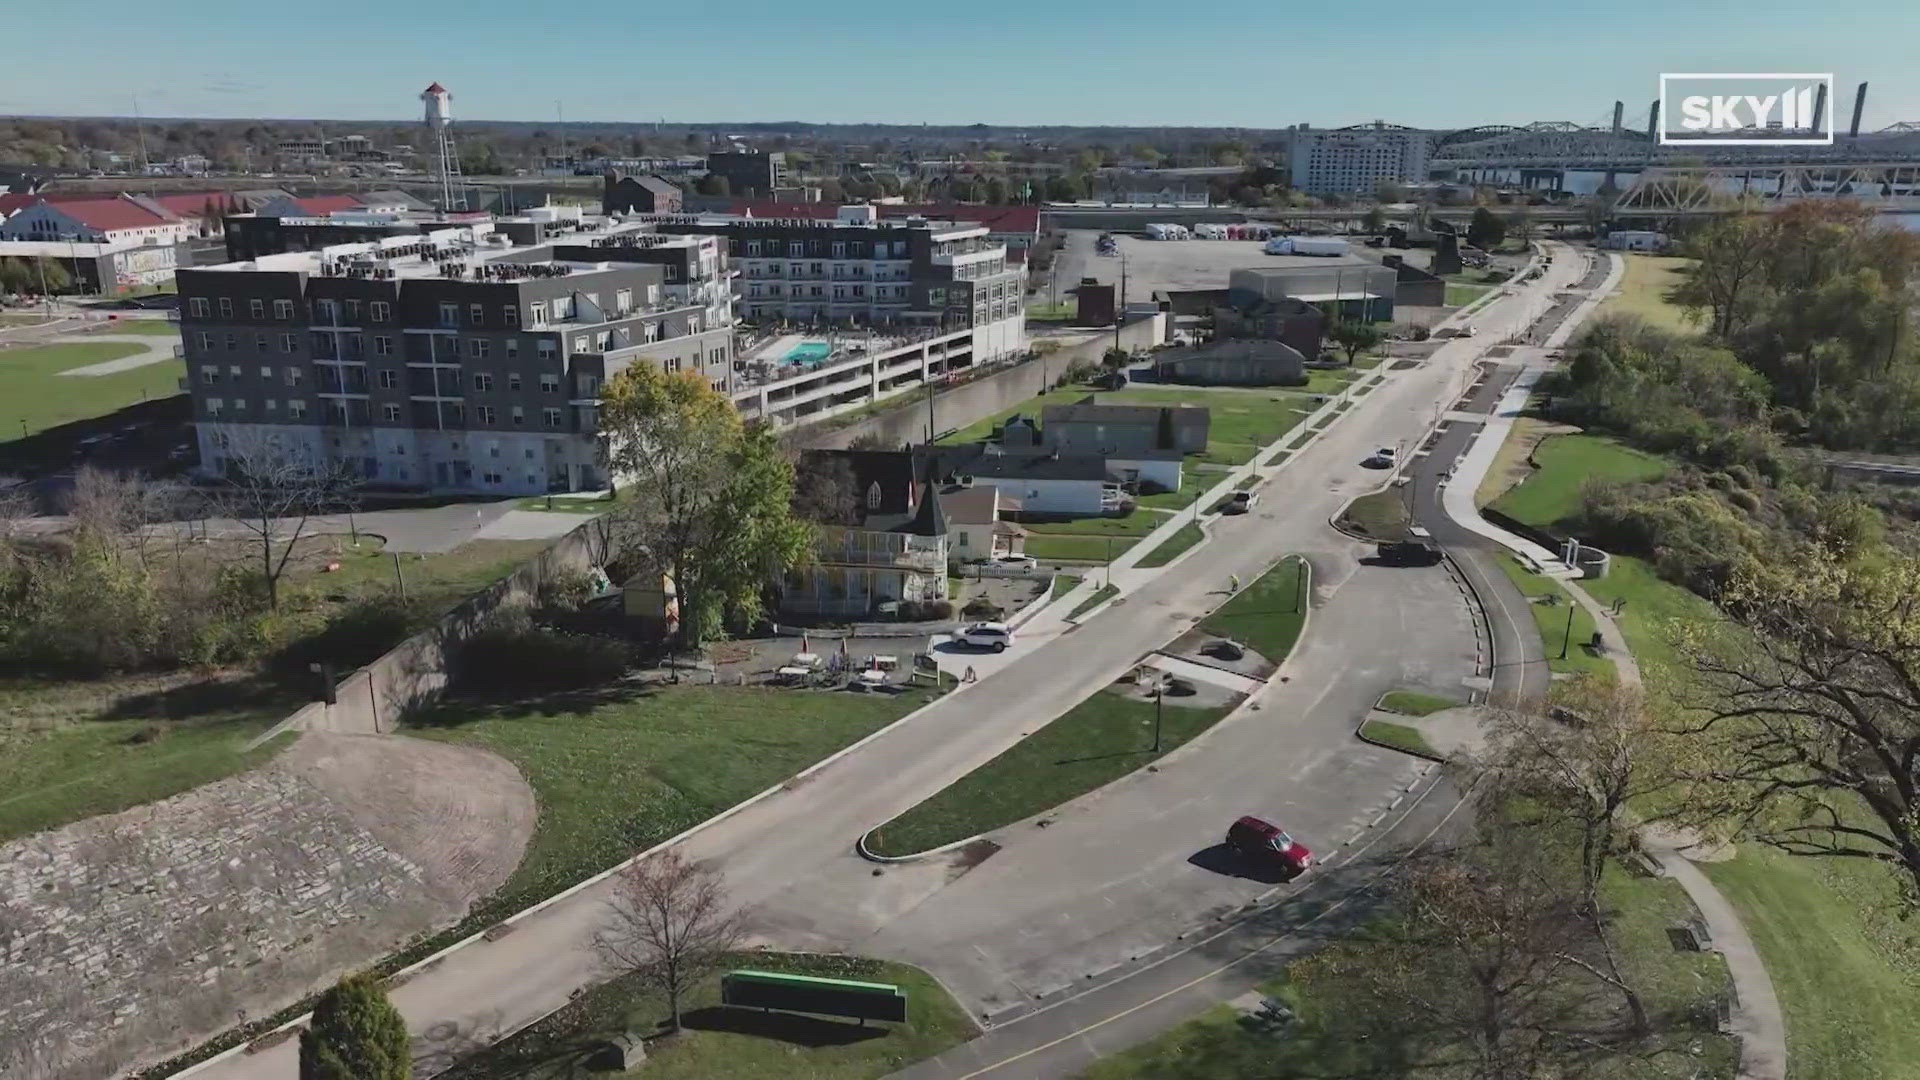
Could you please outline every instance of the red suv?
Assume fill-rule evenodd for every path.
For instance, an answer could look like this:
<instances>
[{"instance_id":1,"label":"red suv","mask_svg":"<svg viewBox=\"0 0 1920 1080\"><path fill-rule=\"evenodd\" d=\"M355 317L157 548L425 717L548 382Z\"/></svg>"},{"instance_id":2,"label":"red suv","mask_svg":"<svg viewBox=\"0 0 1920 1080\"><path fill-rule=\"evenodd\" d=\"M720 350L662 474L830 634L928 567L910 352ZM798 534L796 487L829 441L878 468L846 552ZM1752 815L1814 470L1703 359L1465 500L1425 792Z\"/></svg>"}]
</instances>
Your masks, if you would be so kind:
<instances>
[{"instance_id":1,"label":"red suv","mask_svg":"<svg viewBox=\"0 0 1920 1080\"><path fill-rule=\"evenodd\" d=\"M1244 857L1285 868L1293 873L1305 872L1312 863L1312 852L1273 824L1252 816L1239 817L1230 827L1225 838L1226 844Z\"/></svg>"}]
</instances>

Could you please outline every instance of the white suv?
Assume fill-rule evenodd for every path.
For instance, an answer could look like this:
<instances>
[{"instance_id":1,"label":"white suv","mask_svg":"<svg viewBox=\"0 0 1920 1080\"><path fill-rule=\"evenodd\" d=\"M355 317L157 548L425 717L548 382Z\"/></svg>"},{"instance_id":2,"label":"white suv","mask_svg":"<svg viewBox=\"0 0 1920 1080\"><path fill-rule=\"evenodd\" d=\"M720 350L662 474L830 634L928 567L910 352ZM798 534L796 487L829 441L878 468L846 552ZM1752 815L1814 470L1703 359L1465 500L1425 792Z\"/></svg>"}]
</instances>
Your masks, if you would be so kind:
<instances>
[{"instance_id":1,"label":"white suv","mask_svg":"<svg viewBox=\"0 0 1920 1080\"><path fill-rule=\"evenodd\" d=\"M1013 632L1003 623L983 622L969 625L959 630L953 637L956 642L971 647L986 648L996 652L1003 652L1013 642Z\"/></svg>"}]
</instances>

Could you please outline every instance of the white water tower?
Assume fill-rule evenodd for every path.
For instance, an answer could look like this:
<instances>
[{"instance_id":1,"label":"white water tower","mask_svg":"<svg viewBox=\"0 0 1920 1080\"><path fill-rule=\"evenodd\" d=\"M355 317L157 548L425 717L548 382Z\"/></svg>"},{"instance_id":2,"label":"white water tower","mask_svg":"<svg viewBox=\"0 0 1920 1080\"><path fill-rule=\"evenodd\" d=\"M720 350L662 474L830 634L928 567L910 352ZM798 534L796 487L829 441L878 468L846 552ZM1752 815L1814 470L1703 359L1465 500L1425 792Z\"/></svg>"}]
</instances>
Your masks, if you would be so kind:
<instances>
[{"instance_id":1,"label":"white water tower","mask_svg":"<svg viewBox=\"0 0 1920 1080\"><path fill-rule=\"evenodd\" d=\"M461 180L459 161L452 137L451 94L436 80L419 95L424 107L424 122L432 134L437 162L437 175L440 182L440 208L447 211L466 210L465 188Z\"/></svg>"}]
</instances>

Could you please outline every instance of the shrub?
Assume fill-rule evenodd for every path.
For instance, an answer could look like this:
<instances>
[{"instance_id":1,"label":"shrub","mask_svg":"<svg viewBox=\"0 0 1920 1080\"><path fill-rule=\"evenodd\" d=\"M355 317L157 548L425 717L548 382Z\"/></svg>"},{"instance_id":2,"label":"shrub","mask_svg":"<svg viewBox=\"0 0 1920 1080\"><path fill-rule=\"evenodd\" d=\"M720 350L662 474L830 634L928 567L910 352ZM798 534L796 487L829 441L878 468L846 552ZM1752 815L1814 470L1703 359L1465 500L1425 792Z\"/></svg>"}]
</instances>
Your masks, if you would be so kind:
<instances>
[{"instance_id":1,"label":"shrub","mask_svg":"<svg viewBox=\"0 0 1920 1080\"><path fill-rule=\"evenodd\" d=\"M1727 466L1726 475L1733 483L1742 488L1752 490L1756 485L1756 480L1751 470L1744 464L1737 463Z\"/></svg>"},{"instance_id":2,"label":"shrub","mask_svg":"<svg viewBox=\"0 0 1920 1080\"><path fill-rule=\"evenodd\" d=\"M356 600L332 615L318 630L287 643L274 659L275 666L293 673L303 672L313 663L328 664L341 671L355 669L373 661L434 621L431 613L420 601L403 599L393 594L383 594Z\"/></svg>"},{"instance_id":3,"label":"shrub","mask_svg":"<svg viewBox=\"0 0 1920 1080\"><path fill-rule=\"evenodd\" d=\"M1004 609L983 597L978 597L968 603L963 610L963 614L970 618L982 620L998 620L1004 613Z\"/></svg>"},{"instance_id":4,"label":"shrub","mask_svg":"<svg viewBox=\"0 0 1920 1080\"><path fill-rule=\"evenodd\" d=\"M950 600L939 599L925 602L922 606L923 613L922 618L926 620L943 620L952 618L955 608Z\"/></svg>"},{"instance_id":5,"label":"shrub","mask_svg":"<svg viewBox=\"0 0 1920 1080\"><path fill-rule=\"evenodd\" d=\"M369 975L347 977L321 995L315 1005L310 1025L299 1036L299 1080L408 1080L413 1074L410 1041L404 1019L388 999L380 983Z\"/></svg>"},{"instance_id":6,"label":"shrub","mask_svg":"<svg viewBox=\"0 0 1920 1080\"><path fill-rule=\"evenodd\" d=\"M1727 493L1728 498L1731 503L1748 514L1756 516L1760 514L1762 507L1761 499L1756 493L1745 489L1735 489Z\"/></svg>"},{"instance_id":7,"label":"shrub","mask_svg":"<svg viewBox=\"0 0 1920 1080\"><path fill-rule=\"evenodd\" d=\"M466 689L505 691L524 689L549 690L574 689L606 683L621 677L628 667L628 645L620 640L594 635L568 633L530 624L523 616L505 616L484 627L456 649L450 674L454 684Z\"/></svg>"},{"instance_id":8,"label":"shrub","mask_svg":"<svg viewBox=\"0 0 1920 1080\"><path fill-rule=\"evenodd\" d=\"M585 571L571 570L558 572L540 583L535 591L534 600L536 608L545 611L574 611L585 605L592 595L593 589L590 577Z\"/></svg>"}]
</instances>

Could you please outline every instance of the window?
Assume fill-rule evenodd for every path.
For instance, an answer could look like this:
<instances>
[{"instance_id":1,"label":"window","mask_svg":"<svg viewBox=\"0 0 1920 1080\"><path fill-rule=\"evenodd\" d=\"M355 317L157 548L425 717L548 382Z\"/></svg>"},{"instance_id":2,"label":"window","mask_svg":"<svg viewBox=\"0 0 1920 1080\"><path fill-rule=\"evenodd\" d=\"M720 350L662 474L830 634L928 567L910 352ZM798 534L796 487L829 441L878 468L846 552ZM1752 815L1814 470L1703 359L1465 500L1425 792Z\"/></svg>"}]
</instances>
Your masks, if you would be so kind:
<instances>
[{"instance_id":1,"label":"window","mask_svg":"<svg viewBox=\"0 0 1920 1080\"><path fill-rule=\"evenodd\" d=\"M242 377L243 371L241 365L235 364L229 366L229 375L235 379Z\"/></svg>"},{"instance_id":2,"label":"window","mask_svg":"<svg viewBox=\"0 0 1920 1080\"><path fill-rule=\"evenodd\" d=\"M495 423L496 419L496 411L494 407L489 405L482 405L477 407L477 417L479 422L484 425L491 425Z\"/></svg>"},{"instance_id":3,"label":"window","mask_svg":"<svg viewBox=\"0 0 1920 1080\"><path fill-rule=\"evenodd\" d=\"M509 337L504 340L504 354L509 361L517 359L519 348L519 338Z\"/></svg>"},{"instance_id":4,"label":"window","mask_svg":"<svg viewBox=\"0 0 1920 1080\"><path fill-rule=\"evenodd\" d=\"M584 335L578 335L574 337L573 348L575 352L585 352L588 347L588 338Z\"/></svg>"},{"instance_id":5,"label":"window","mask_svg":"<svg viewBox=\"0 0 1920 1080\"><path fill-rule=\"evenodd\" d=\"M233 306L231 297L219 297L218 302L219 314L222 319L231 319L233 314Z\"/></svg>"},{"instance_id":6,"label":"window","mask_svg":"<svg viewBox=\"0 0 1920 1080\"><path fill-rule=\"evenodd\" d=\"M508 373L507 380L507 388L509 392L517 392L521 390L521 375L517 372Z\"/></svg>"},{"instance_id":7,"label":"window","mask_svg":"<svg viewBox=\"0 0 1920 1080\"><path fill-rule=\"evenodd\" d=\"M514 426L523 426L525 421L524 409L520 406L516 405L510 408L510 415L511 421Z\"/></svg>"},{"instance_id":8,"label":"window","mask_svg":"<svg viewBox=\"0 0 1920 1080\"><path fill-rule=\"evenodd\" d=\"M302 400L292 399L287 402L287 411L290 418L295 420L304 419L306 412L306 403Z\"/></svg>"},{"instance_id":9,"label":"window","mask_svg":"<svg viewBox=\"0 0 1920 1080\"><path fill-rule=\"evenodd\" d=\"M502 309L503 325L510 328L519 326L519 308L515 305L505 305Z\"/></svg>"},{"instance_id":10,"label":"window","mask_svg":"<svg viewBox=\"0 0 1920 1080\"><path fill-rule=\"evenodd\" d=\"M386 335L375 335L373 339L374 353L381 356L390 356L393 352L393 339Z\"/></svg>"},{"instance_id":11,"label":"window","mask_svg":"<svg viewBox=\"0 0 1920 1080\"><path fill-rule=\"evenodd\" d=\"M398 372L392 369L381 369L378 373L378 384L381 389L396 389L398 385Z\"/></svg>"},{"instance_id":12,"label":"window","mask_svg":"<svg viewBox=\"0 0 1920 1080\"><path fill-rule=\"evenodd\" d=\"M399 421L401 413L400 405L394 404L387 404L383 406L383 414L386 421L391 422L395 422Z\"/></svg>"},{"instance_id":13,"label":"window","mask_svg":"<svg viewBox=\"0 0 1920 1080\"><path fill-rule=\"evenodd\" d=\"M273 413L277 411L279 402L275 399L270 398L265 400L264 404L265 410L269 413Z\"/></svg>"},{"instance_id":14,"label":"window","mask_svg":"<svg viewBox=\"0 0 1920 1080\"><path fill-rule=\"evenodd\" d=\"M209 313L209 307L206 297L191 297L189 301L189 315L198 318L206 318Z\"/></svg>"},{"instance_id":15,"label":"window","mask_svg":"<svg viewBox=\"0 0 1920 1080\"><path fill-rule=\"evenodd\" d=\"M619 289L616 294L616 309L618 313L624 314L631 310L633 293L631 289Z\"/></svg>"},{"instance_id":16,"label":"window","mask_svg":"<svg viewBox=\"0 0 1920 1080\"><path fill-rule=\"evenodd\" d=\"M296 336L291 333L284 333L280 335L280 351L283 353L293 353L296 348Z\"/></svg>"},{"instance_id":17,"label":"window","mask_svg":"<svg viewBox=\"0 0 1920 1080\"><path fill-rule=\"evenodd\" d=\"M875 482L870 485L866 494L866 504L869 511L877 511L881 505L882 492L879 484Z\"/></svg>"},{"instance_id":18,"label":"window","mask_svg":"<svg viewBox=\"0 0 1920 1080\"><path fill-rule=\"evenodd\" d=\"M471 303L469 311L471 325L476 326L480 326L484 324L484 305L479 303Z\"/></svg>"},{"instance_id":19,"label":"window","mask_svg":"<svg viewBox=\"0 0 1920 1080\"><path fill-rule=\"evenodd\" d=\"M529 324L535 328L545 327L547 323L547 307L543 301L529 304Z\"/></svg>"},{"instance_id":20,"label":"window","mask_svg":"<svg viewBox=\"0 0 1920 1080\"><path fill-rule=\"evenodd\" d=\"M447 419L452 423L458 425L464 425L466 420L466 410L463 402L454 402L447 405Z\"/></svg>"},{"instance_id":21,"label":"window","mask_svg":"<svg viewBox=\"0 0 1920 1080\"><path fill-rule=\"evenodd\" d=\"M582 397L595 397L599 389L599 377L590 374L579 376L579 384Z\"/></svg>"},{"instance_id":22,"label":"window","mask_svg":"<svg viewBox=\"0 0 1920 1080\"><path fill-rule=\"evenodd\" d=\"M264 380L270 380L272 377L272 367L265 365L261 365L259 369L260 377Z\"/></svg>"},{"instance_id":23,"label":"window","mask_svg":"<svg viewBox=\"0 0 1920 1080\"><path fill-rule=\"evenodd\" d=\"M330 325L338 322L338 305L336 301L331 299L321 299L317 304L320 321Z\"/></svg>"},{"instance_id":24,"label":"window","mask_svg":"<svg viewBox=\"0 0 1920 1080\"><path fill-rule=\"evenodd\" d=\"M559 389L559 375L551 373L541 373L540 378L540 391L547 393L557 393Z\"/></svg>"},{"instance_id":25,"label":"window","mask_svg":"<svg viewBox=\"0 0 1920 1080\"><path fill-rule=\"evenodd\" d=\"M503 477L501 473L492 471L482 473L483 482L490 485L497 485L503 483Z\"/></svg>"},{"instance_id":26,"label":"window","mask_svg":"<svg viewBox=\"0 0 1920 1080\"><path fill-rule=\"evenodd\" d=\"M219 370L217 365L202 365L202 382L207 385L213 385L219 383Z\"/></svg>"},{"instance_id":27,"label":"window","mask_svg":"<svg viewBox=\"0 0 1920 1080\"><path fill-rule=\"evenodd\" d=\"M200 350L204 352L212 351L214 347L214 339L211 333L202 331L199 335L198 341Z\"/></svg>"},{"instance_id":28,"label":"window","mask_svg":"<svg viewBox=\"0 0 1920 1080\"><path fill-rule=\"evenodd\" d=\"M475 373L472 377L472 383L475 391L486 392L492 390L492 376L487 373Z\"/></svg>"},{"instance_id":29,"label":"window","mask_svg":"<svg viewBox=\"0 0 1920 1080\"><path fill-rule=\"evenodd\" d=\"M370 318L375 322L388 322L391 317L391 307L389 303L384 301L372 301L369 305Z\"/></svg>"},{"instance_id":30,"label":"window","mask_svg":"<svg viewBox=\"0 0 1920 1080\"><path fill-rule=\"evenodd\" d=\"M543 425L549 428L558 428L562 422L561 409L554 407L547 407L542 409L542 417Z\"/></svg>"},{"instance_id":31,"label":"window","mask_svg":"<svg viewBox=\"0 0 1920 1080\"><path fill-rule=\"evenodd\" d=\"M210 416L217 416L221 415L224 405L223 399L218 398L206 398L205 403L206 412Z\"/></svg>"},{"instance_id":32,"label":"window","mask_svg":"<svg viewBox=\"0 0 1920 1080\"><path fill-rule=\"evenodd\" d=\"M281 321L291 321L294 317L294 306L291 300L277 298L274 302L274 319Z\"/></svg>"},{"instance_id":33,"label":"window","mask_svg":"<svg viewBox=\"0 0 1920 1080\"><path fill-rule=\"evenodd\" d=\"M357 299L346 299L345 304L345 312L346 320L350 323L356 323L360 320L361 308L361 301Z\"/></svg>"},{"instance_id":34,"label":"window","mask_svg":"<svg viewBox=\"0 0 1920 1080\"><path fill-rule=\"evenodd\" d=\"M241 413L246 411L247 405L246 399L242 398L235 398L233 404L235 413Z\"/></svg>"},{"instance_id":35,"label":"window","mask_svg":"<svg viewBox=\"0 0 1920 1080\"><path fill-rule=\"evenodd\" d=\"M458 308L456 303L450 302L442 302L439 306L439 321L441 327L458 327Z\"/></svg>"},{"instance_id":36,"label":"window","mask_svg":"<svg viewBox=\"0 0 1920 1080\"><path fill-rule=\"evenodd\" d=\"M255 336L255 351L261 353L267 352L269 347L269 335L262 333Z\"/></svg>"},{"instance_id":37,"label":"window","mask_svg":"<svg viewBox=\"0 0 1920 1080\"><path fill-rule=\"evenodd\" d=\"M488 357L490 344L487 339L479 338L471 338L469 342L469 354L472 359L484 359Z\"/></svg>"}]
</instances>

